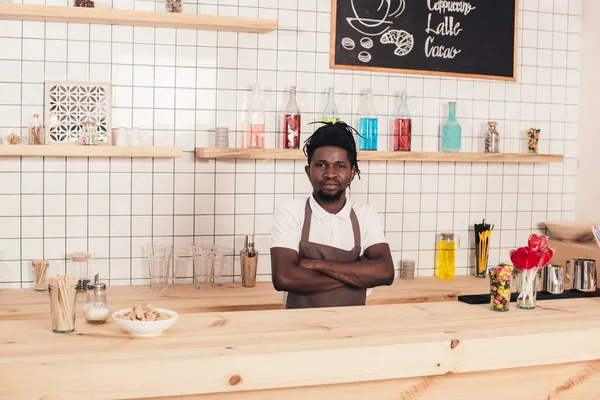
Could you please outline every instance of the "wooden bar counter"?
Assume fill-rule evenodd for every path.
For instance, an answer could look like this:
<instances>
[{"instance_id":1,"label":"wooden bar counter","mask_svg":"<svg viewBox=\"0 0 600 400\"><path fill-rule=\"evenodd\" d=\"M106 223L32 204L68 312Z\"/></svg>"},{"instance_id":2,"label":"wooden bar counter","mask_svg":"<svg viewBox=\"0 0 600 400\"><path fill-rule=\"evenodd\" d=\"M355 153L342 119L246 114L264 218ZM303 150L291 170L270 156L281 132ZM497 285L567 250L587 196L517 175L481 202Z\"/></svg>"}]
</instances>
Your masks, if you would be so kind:
<instances>
[{"instance_id":1,"label":"wooden bar counter","mask_svg":"<svg viewBox=\"0 0 600 400\"><path fill-rule=\"evenodd\" d=\"M107 295L110 308L114 310L129 308L135 303L152 301L166 308L175 310L180 313L270 310L283 309L281 297L270 282L257 283L255 288L244 288L238 283L222 284L208 290L199 290L190 285L170 285L168 290L160 291L154 290L146 286L113 286L107 288ZM447 301L456 300L459 295L485 293L489 288L488 279L478 279L471 276L459 276L453 281L442 281L432 277L421 278L411 281L397 279L392 286L375 288L367 300L368 305ZM31 289L8 289L0 291L0 320L40 318L48 318L49 313L48 292L36 292ZM77 303L84 304L85 294L79 294Z\"/></svg>"},{"instance_id":2,"label":"wooden bar counter","mask_svg":"<svg viewBox=\"0 0 600 400\"><path fill-rule=\"evenodd\" d=\"M180 312L179 320L159 338L136 339L120 329L112 319L101 325L87 324L79 313L74 333L63 335L51 333L47 301L43 314L28 313L19 318L19 311L7 312L14 305L27 301L20 310L43 305L42 297L32 291L8 290L0 292L2 315L0 334L0 400L42 399L51 400L173 398L181 400L230 399L364 399L470 400L499 397L514 400L599 399L600 388L600 299L580 299L540 301L536 310L518 310L513 302L508 313L492 313L486 305L469 305L455 301L417 302L398 301L405 304L373 304L366 307L329 308L305 310L195 311L198 291L190 288L173 287L160 292L130 287L131 297L122 292L118 300L115 292L108 298L112 311L118 310L117 301L123 301L129 307L135 302L145 301ZM474 282L485 287L484 281L467 277L451 282L428 281L433 293L451 297L458 289L448 291L449 286ZM426 285L425 279L398 283L399 292L401 286ZM417 299L429 296L424 291ZM180 308L173 306L179 300Z\"/></svg>"}]
</instances>

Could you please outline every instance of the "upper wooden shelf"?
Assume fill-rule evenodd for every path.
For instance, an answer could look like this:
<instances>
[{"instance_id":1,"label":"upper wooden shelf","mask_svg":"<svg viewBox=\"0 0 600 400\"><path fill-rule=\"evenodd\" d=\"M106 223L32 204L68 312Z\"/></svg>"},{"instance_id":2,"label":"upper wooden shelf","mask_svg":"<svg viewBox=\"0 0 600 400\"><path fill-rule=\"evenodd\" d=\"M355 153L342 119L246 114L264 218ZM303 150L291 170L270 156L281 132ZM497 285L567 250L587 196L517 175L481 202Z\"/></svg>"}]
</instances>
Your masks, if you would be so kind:
<instances>
[{"instance_id":1,"label":"upper wooden shelf","mask_svg":"<svg viewBox=\"0 0 600 400\"><path fill-rule=\"evenodd\" d=\"M445 152L399 152L377 151L358 151L358 161L410 161L433 162L460 162L483 163L546 163L563 162L563 155L516 153L473 153L461 152L457 153ZM202 159L243 159L266 160L305 160L306 158L302 150L275 149L252 149L230 148L196 148L196 157Z\"/></svg>"},{"instance_id":2,"label":"upper wooden shelf","mask_svg":"<svg viewBox=\"0 0 600 400\"><path fill-rule=\"evenodd\" d=\"M133 158L177 158L182 156L182 149L178 147L133 147L111 146L95 146L73 145L0 145L0 156L18 156L41 157L110 157Z\"/></svg>"},{"instance_id":3,"label":"upper wooden shelf","mask_svg":"<svg viewBox=\"0 0 600 400\"><path fill-rule=\"evenodd\" d=\"M277 29L278 25L277 20L252 18L192 14L180 13L160 12L94 8L14 4L0 4L0 19L11 20L62 22L153 27L224 31L236 32L267 33Z\"/></svg>"}]
</instances>

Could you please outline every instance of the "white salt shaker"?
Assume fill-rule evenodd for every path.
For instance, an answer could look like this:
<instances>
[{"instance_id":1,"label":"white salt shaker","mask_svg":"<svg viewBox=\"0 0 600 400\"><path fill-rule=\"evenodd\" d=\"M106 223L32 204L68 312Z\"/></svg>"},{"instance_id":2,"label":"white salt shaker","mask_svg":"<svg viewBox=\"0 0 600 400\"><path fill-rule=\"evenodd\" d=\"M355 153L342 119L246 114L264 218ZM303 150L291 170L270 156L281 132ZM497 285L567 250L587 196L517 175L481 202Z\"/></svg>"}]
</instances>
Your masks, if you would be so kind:
<instances>
[{"instance_id":1,"label":"white salt shaker","mask_svg":"<svg viewBox=\"0 0 600 400\"><path fill-rule=\"evenodd\" d=\"M104 323L107 319L109 315L109 310L106 298L106 284L99 282L99 274L95 274L94 282L87 285L87 290L86 303L84 307L84 315L87 322L92 323Z\"/></svg>"}]
</instances>

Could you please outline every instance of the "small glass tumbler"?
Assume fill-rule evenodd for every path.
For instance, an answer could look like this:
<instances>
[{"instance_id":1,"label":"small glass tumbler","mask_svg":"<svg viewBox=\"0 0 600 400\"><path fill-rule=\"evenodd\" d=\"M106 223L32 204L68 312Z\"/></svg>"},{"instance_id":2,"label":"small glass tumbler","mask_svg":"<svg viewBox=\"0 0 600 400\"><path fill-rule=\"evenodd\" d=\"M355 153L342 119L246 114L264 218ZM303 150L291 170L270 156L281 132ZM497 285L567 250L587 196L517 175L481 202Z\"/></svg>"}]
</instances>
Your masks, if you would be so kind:
<instances>
[{"instance_id":1,"label":"small glass tumbler","mask_svg":"<svg viewBox=\"0 0 600 400\"><path fill-rule=\"evenodd\" d=\"M131 134L129 138L129 145L132 146L141 146L143 145L142 140L142 136L140 131L138 127L133 127L131 131Z\"/></svg>"},{"instance_id":2,"label":"small glass tumbler","mask_svg":"<svg viewBox=\"0 0 600 400\"><path fill-rule=\"evenodd\" d=\"M130 145L129 141L129 137L127 133L126 128L122 127L119 127L114 136L114 145L117 146L128 146Z\"/></svg>"},{"instance_id":3,"label":"small glass tumbler","mask_svg":"<svg viewBox=\"0 0 600 400\"><path fill-rule=\"evenodd\" d=\"M196 289L209 289L213 287L215 282L215 278L220 278L221 273L223 258L222 252L217 245L211 244L192 243L193 255L194 283Z\"/></svg>"},{"instance_id":4,"label":"small glass tumbler","mask_svg":"<svg viewBox=\"0 0 600 400\"><path fill-rule=\"evenodd\" d=\"M48 290L50 298L50 305L52 329L54 333L70 333L75 330L76 310L76 304L77 292L76 285L49 285Z\"/></svg>"},{"instance_id":5,"label":"small glass tumbler","mask_svg":"<svg viewBox=\"0 0 600 400\"><path fill-rule=\"evenodd\" d=\"M413 260L402 260L401 265L401 279L404 280L414 280L415 276L415 261Z\"/></svg>"},{"instance_id":6,"label":"small glass tumbler","mask_svg":"<svg viewBox=\"0 0 600 400\"><path fill-rule=\"evenodd\" d=\"M229 131L227 127L218 127L216 128L215 129L215 147L218 148L229 148Z\"/></svg>"},{"instance_id":7,"label":"small glass tumbler","mask_svg":"<svg viewBox=\"0 0 600 400\"><path fill-rule=\"evenodd\" d=\"M489 270L490 282L490 310L500 312L504 312L509 311L509 307L511 298L511 286L513 271L513 266L511 265L500 264L496 267Z\"/></svg>"},{"instance_id":8,"label":"small glass tumbler","mask_svg":"<svg viewBox=\"0 0 600 400\"><path fill-rule=\"evenodd\" d=\"M214 285L215 272L214 269L214 263L215 255L196 255L193 257L194 267L194 282L195 288L200 289L211 289Z\"/></svg>"},{"instance_id":9,"label":"small glass tumbler","mask_svg":"<svg viewBox=\"0 0 600 400\"><path fill-rule=\"evenodd\" d=\"M48 265L48 260L32 260L34 279L34 291L47 291L47 282L46 277Z\"/></svg>"},{"instance_id":10,"label":"small glass tumbler","mask_svg":"<svg viewBox=\"0 0 600 400\"><path fill-rule=\"evenodd\" d=\"M530 269L528 270L517 270L517 278L519 282L517 289L519 292L516 303L518 309L532 310L536 308L536 302L540 269Z\"/></svg>"},{"instance_id":11,"label":"small glass tumbler","mask_svg":"<svg viewBox=\"0 0 600 400\"><path fill-rule=\"evenodd\" d=\"M151 255L147 257L149 269L150 283L150 287L153 289L163 290L168 288L168 284L171 256L169 255L162 256L160 255Z\"/></svg>"}]
</instances>

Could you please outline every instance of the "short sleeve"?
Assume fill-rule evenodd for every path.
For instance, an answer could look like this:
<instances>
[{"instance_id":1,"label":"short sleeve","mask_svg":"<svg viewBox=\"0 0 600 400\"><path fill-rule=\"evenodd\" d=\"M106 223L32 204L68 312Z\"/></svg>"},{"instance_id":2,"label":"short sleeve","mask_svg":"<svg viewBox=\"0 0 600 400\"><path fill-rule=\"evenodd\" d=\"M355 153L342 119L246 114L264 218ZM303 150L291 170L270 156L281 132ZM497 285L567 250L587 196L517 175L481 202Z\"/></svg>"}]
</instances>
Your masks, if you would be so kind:
<instances>
[{"instance_id":1,"label":"short sleeve","mask_svg":"<svg viewBox=\"0 0 600 400\"><path fill-rule=\"evenodd\" d=\"M271 248L278 247L287 248L298 251L301 237L301 233L300 216L295 211L292 203L288 203L277 208L274 215L271 233Z\"/></svg>"},{"instance_id":2,"label":"short sleeve","mask_svg":"<svg viewBox=\"0 0 600 400\"><path fill-rule=\"evenodd\" d=\"M378 214L372 205L365 205L367 209L366 210L364 221L366 226L363 236L362 240L363 244L363 249L365 250L371 246L376 244L383 243L387 243L384 233L382 229L380 219Z\"/></svg>"}]
</instances>

